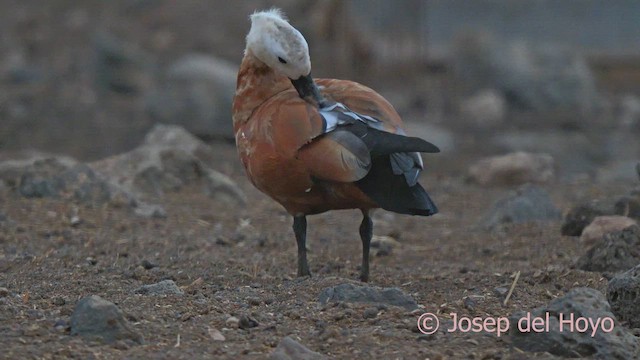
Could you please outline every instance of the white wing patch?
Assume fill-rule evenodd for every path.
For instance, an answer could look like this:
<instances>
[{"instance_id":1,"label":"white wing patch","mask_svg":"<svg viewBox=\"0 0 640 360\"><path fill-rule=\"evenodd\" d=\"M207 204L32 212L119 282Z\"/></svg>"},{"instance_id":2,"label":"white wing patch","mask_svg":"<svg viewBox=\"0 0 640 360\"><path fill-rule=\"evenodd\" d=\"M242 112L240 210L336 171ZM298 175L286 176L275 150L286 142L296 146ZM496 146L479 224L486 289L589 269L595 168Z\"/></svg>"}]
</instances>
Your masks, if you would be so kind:
<instances>
[{"instance_id":1,"label":"white wing patch","mask_svg":"<svg viewBox=\"0 0 640 360\"><path fill-rule=\"evenodd\" d=\"M363 122L368 126L379 130L383 130L383 125L381 121L370 116L358 113L351 110L343 104L337 102L329 106L319 110L320 115L323 117L325 124L324 134L333 130L338 126L354 122L354 120Z\"/></svg>"},{"instance_id":2,"label":"white wing patch","mask_svg":"<svg viewBox=\"0 0 640 360\"><path fill-rule=\"evenodd\" d=\"M329 106L320 109L319 112L324 121L324 133L328 133L335 130L340 125L352 124L356 121L360 121L369 127L377 130L384 131L383 123L379 120L373 117L355 112L351 110L343 104L337 102ZM423 170L424 166L422 158L420 154L416 152L408 153L396 153L390 154L390 158L392 170L395 175L404 175L409 187L416 184L421 170ZM364 167L369 164L360 164L359 158L351 159L342 158L343 165L350 168L356 166L352 161L358 161L358 166ZM404 129L398 128L396 134L406 136Z\"/></svg>"}]
</instances>

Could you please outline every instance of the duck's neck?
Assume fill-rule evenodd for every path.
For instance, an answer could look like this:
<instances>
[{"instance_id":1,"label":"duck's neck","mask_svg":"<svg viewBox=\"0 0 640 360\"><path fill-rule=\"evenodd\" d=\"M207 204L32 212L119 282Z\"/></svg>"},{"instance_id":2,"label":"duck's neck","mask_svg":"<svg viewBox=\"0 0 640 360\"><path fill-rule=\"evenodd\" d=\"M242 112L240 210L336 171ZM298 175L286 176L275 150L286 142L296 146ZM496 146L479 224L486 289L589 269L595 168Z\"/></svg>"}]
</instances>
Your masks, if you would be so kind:
<instances>
[{"instance_id":1,"label":"duck's neck","mask_svg":"<svg viewBox=\"0 0 640 360\"><path fill-rule=\"evenodd\" d=\"M285 76L278 74L269 67L254 56L249 49L247 50L240 67L238 74L236 91L233 103L233 120L234 130L243 124L248 120L255 108L271 97L283 91L292 87L290 80Z\"/></svg>"}]
</instances>

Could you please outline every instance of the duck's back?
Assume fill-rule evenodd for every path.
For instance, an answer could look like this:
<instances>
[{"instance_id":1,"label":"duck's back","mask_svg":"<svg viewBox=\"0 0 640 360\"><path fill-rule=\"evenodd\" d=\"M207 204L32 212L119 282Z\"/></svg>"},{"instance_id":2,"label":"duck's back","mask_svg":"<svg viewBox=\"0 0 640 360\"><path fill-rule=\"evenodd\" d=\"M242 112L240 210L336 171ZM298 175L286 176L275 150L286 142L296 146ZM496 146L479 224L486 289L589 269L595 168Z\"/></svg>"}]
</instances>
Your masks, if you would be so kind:
<instances>
[{"instance_id":1,"label":"duck's back","mask_svg":"<svg viewBox=\"0 0 640 360\"><path fill-rule=\"evenodd\" d=\"M269 98L256 108L245 125L240 128L236 136L241 157L250 178L257 187L280 203L291 212L315 213L337 208L369 208L381 206L397 212L415 213L411 200L425 191L420 187L408 187L396 178L389 166L382 168L381 164L391 162L388 154L383 160L369 158L369 153L364 154L343 138L339 136L339 132L327 132L327 121L316 104L304 101L292 87ZM317 83L328 101L342 103L350 110L362 115L369 116L379 121L379 129L385 132L404 134L400 117L390 103L372 89L352 81L329 79L318 79ZM404 211L403 204L411 205ZM390 190L394 192L393 197L389 197ZM397 189L389 188L394 184ZM402 196L403 191L407 192L406 196Z\"/></svg>"}]
</instances>

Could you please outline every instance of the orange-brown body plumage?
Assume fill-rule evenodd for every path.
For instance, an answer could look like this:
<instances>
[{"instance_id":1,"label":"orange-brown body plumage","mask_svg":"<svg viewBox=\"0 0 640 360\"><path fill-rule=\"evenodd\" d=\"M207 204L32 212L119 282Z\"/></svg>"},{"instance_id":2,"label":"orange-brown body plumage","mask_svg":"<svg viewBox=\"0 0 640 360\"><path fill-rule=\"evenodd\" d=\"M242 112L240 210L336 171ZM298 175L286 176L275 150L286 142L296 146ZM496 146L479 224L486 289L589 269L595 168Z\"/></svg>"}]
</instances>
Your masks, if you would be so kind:
<instances>
[{"instance_id":1,"label":"orange-brown body plumage","mask_svg":"<svg viewBox=\"0 0 640 360\"><path fill-rule=\"evenodd\" d=\"M328 210L354 208L367 209L379 207L352 182L357 178L356 169L341 167L339 145L328 138L323 137L323 121L316 105L306 101L300 97L287 77L278 74L248 53L242 62L238 76L237 91L233 105L233 123L239 155L250 179L255 186L281 204L291 215L320 213ZM351 81L330 79L316 79L324 97L344 104L352 110L382 121L386 130L395 133L402 125L400 117L391 105L379 94L367 87Z\"/></svg>"}]
</instances>

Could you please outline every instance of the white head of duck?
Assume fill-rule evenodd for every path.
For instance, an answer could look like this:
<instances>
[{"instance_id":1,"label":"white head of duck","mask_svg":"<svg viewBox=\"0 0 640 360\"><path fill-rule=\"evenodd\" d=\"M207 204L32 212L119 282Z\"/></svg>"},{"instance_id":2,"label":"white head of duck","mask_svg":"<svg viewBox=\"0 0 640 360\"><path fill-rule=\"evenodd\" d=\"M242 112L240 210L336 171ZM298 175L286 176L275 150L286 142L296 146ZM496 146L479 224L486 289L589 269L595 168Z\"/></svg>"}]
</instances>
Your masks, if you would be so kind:
<instances>
[{"instance_id":1,"label":"white head of duck","mask_svg":"<svg viewBox=\"0 0 640 360\"><path fill-rule=\"evenodd\" d=\"M257 12L251 15L251 28L246 40L246 47L245 52L249 52L272 69L285 75L290 79L294 80L310 74L311 68L308 45L304 37L299 31L289 24L281 10L275 9Z\"/></svg>"}]
</instances>

